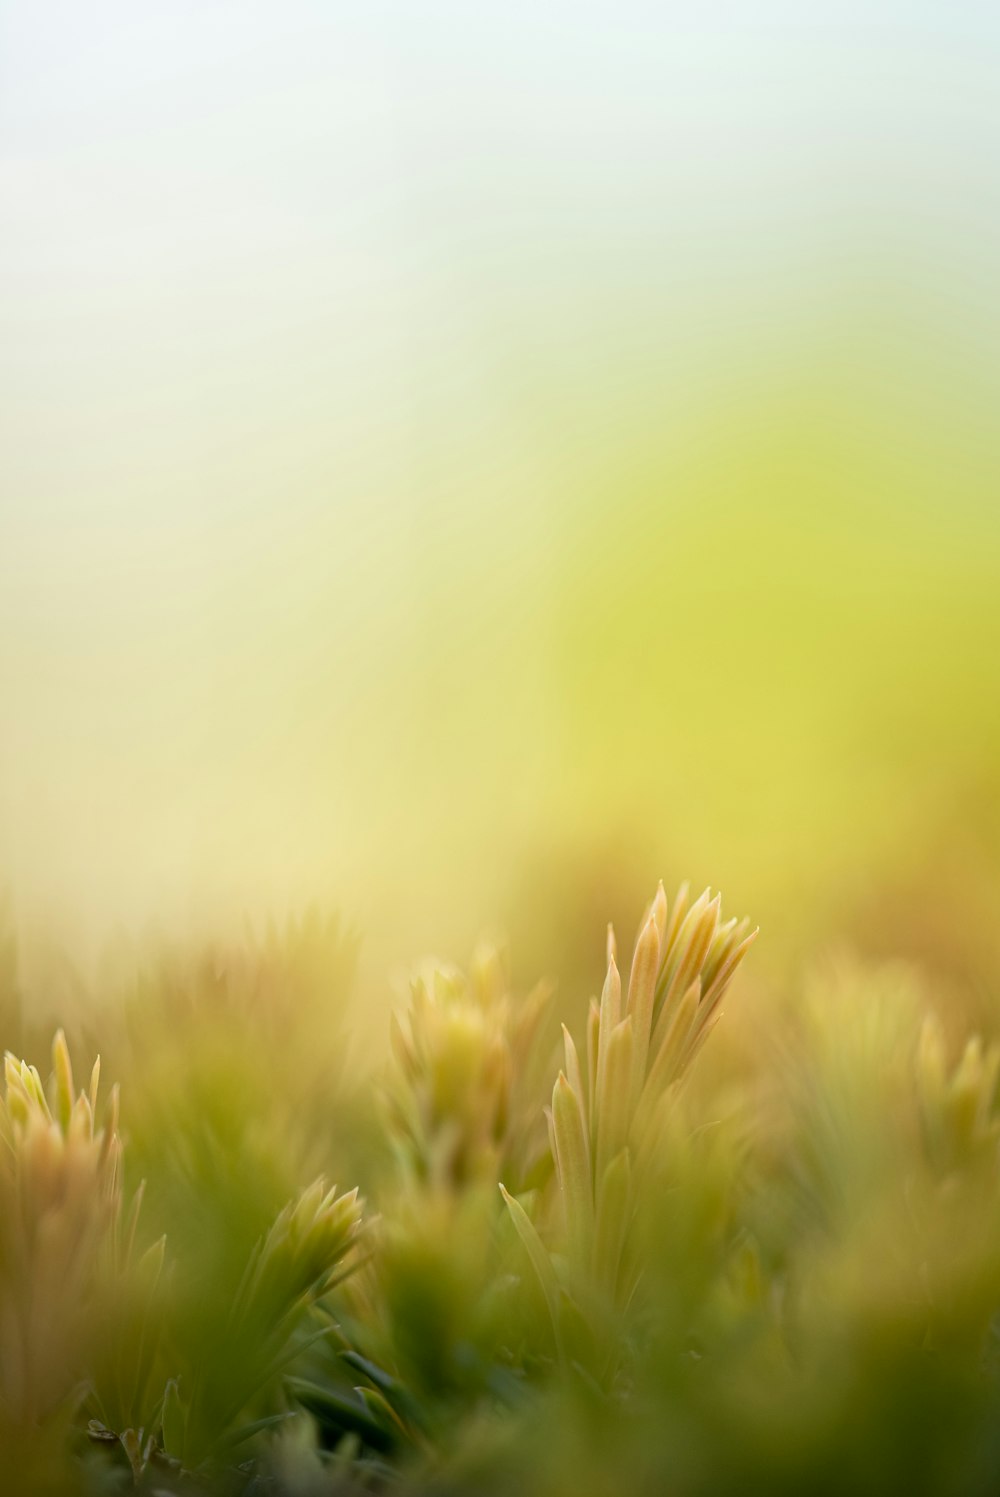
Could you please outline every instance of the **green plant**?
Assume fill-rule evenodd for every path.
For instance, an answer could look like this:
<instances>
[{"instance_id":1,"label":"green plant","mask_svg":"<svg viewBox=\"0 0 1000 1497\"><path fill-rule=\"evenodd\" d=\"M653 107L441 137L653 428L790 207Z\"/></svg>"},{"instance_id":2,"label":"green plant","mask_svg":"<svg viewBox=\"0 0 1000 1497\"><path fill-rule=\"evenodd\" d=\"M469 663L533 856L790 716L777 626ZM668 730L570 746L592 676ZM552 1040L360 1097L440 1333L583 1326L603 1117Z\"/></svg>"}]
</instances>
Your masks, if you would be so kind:
<instances>
[{"instance_id":1,"label":"green plant","mask_svg":"<svg viewBox=\"0 0 1000 1497\"><path fill-rule=\"evenodd\" d=\"M558 1343L566 1340L568 1306L592 1316L600 1314L600 1301L620 1310L632 1298L641 1268L629 1246L631 1220L684 1075L719 1018L721 1001L756 933L743 921L720 922L720 900L707 890L691 905L684 885L670 909L661 883L642 923L635 947L625 999L617 966L615 935L609 928L607 974L600 1002L590 1004L585 1070L569 1030L564 1026L565 1066L556 1079L548 1116L551 1150L557 1172L559 1212L551 1227L556 1249L549 1251L525 1208L501 1185L500 1189L541 1284Z\"/></svg>"}]
</instances>

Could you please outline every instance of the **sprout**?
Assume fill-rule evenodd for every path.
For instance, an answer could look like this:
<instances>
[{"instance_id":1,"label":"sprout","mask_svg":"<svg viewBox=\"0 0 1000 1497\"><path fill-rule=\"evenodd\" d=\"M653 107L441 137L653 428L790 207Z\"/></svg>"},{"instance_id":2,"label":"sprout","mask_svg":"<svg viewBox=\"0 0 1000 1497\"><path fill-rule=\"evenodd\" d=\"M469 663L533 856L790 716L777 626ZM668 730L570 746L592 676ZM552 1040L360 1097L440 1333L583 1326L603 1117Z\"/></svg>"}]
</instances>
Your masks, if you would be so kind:
<instances>
[{"instance_id":1,"label":"sprout","mask_svg":"<svg viewBox=\"0 0 1000 1497\"><path fill-rule=\"evenodd\" d=\"M637 1184L656 1147L675 1089L719 1018L722 999L757 932L744 920L720 921L720 897L707 890L691 905L685 884L670 909L661 883L639 929L624 1003L614 930L608 927L607 973L600 1002L592 1001L588 1017L586 1078L573 1037L563 1025L565 1061L554 1085L548 1122L562 1208L564 1253L577 1289L595 1285L614 1302L623 1303L634 1285L620 1268ZM514 1224L536 1268L551 1309L553 1302L552 1274L541 1268L541 1239L524 1209L504 1190Z\"/></svg>"},{"instance_id":2,"label":"sprout","mask_svg":"<svg viewBox=\"0 0 1000 1497\"><path fill-rule=\"evenodd\" d=\"M222 1334L215 1344L204 1347L197 1363L184 1365L181 1376L167 1384L162 1413L163 1446L167 1454L191 1470L237 1449L249 1436L279 1418L268 1411L255 1420L261 1402L299 1349L298 1335L306 1315L354 1266L352 1250L361 1228L362 1212L357 1190L342 1195L320 1178L282 1209L264 1238L256 1245L222 1322Z\"/></svg>"},{"instance_id":3,"label":"sprout","mask_svg":"<svg viewBox=\"0 0 1000 1497\"><path fill-rule=\"evenodd\" d=\"M40 1426L78 1396L99 1321L98 1291L106 1266L115 1256L116 1229L122 1206L121 1163L117 1089L112 1089L100 1123L96 1121L100 1066L95 1062L88 1090L76 1094L65 1036L60 1030L53 1043L53 1079L48 1095L37 1070L9 1053L5 1059L5 1093L0 1104L0 1422L22 1430Z\"/></svg>"},{"instance_id":4,"label":"sprout","mask_svg":"<svg viewBox=\"0 0 1000 1497\"><path fill-rule=\"evenodd\" d=\"M995 1042L985 1046L978 1034L969 1038L958 1062L949 1073L946 1065L943 1038L937 1021L928 1016L921 1031L916 1060L916 1078L921 1117L931 1162L945 1170L954 1169L977 1158L985 1158L995 1165L1000 1134L1000 1114L997 1110L997 1085L1000 1074L1000 1046Z\"/></svg>"},{"instance_id":5,"label":"sprout","mask_svg":"<svg viewBox=\"0 0 1000 1497\"><path fill-rule=\"evenodd\" d=\"M453 968L429 966L412 978L410 1008L403 1025L393 1016L391 1024L393 1059L386 1095L390 1124L405 1172L420 1181L452 1189L487 1181L492 1188L501 1171L520 1181L527 1178L545 1148L535 1111L524 1104L530 1085L533 1054L551 997L551 987L541 983L520 1002L510 993L504 960L493 947L481 947L475 955L468 976Z\"/></svg>"}]
</instances>

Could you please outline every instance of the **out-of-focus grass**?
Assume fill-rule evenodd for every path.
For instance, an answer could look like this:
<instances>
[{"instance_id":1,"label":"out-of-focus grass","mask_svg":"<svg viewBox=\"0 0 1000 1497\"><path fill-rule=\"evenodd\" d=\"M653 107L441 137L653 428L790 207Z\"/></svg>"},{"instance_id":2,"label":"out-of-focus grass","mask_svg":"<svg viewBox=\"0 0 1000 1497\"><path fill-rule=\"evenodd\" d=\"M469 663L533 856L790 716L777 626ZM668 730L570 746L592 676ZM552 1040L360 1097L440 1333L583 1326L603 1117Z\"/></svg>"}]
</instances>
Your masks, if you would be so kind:
<instances>
[{"instance_id":1,"label":"out-of-focus grass","mask_svg":"<svg viewBox=\"0 0 1000 1497\"><path fill-rule=\"evenodd\" d=\"M76 1103L61 1041L46 1103L38 1075L9 1061L0 1180L0 1362L8 1386L42 1400L26 1416L19 1397L0 1396L0 1441L24 1490L251 1492L270 1479L281 1493L331 1493L398 1482L411 1491L606 1491L738 1492L763 1482L785 1492L906 1484L930 1492L987 1493L996 1481L997 1315L1000 1304L996 997L977 1004L983 1039L969 1037L973 1004L926 969L839 956L780 984L759 974L726 998L727 1021L693 1065L689 1059L742 930L719 922L718 901L667 902L660 891L647 911L632 961L624 937L587 1026L580 992L518 997L497 954L480 950L469 971L419 969L387 1065L366 1076L353 1070L343 1024L354 950L338 923L316 917L197 956L146 952L137 985L84 1002L81 1023L99 1028L123 1078L122 1133L115 1109L95 1138L87 1098ZM553 1001L570 1025L559 1077L541 1017ZM317 1167L337 1171L341 1192L305 1185ZM539 1162L545 1103L551 1094L550 1153ZM54 1245L73 1270L48 1284ZM88 1191L85 1171L100 1160L108 1181ZM632 1046L648 1033L648 1058L637 1070ZM584 954L576 959L596 982L602 966ZM501 1201L501 1169L519 1190Z\"/></svg>"}]
</instances>

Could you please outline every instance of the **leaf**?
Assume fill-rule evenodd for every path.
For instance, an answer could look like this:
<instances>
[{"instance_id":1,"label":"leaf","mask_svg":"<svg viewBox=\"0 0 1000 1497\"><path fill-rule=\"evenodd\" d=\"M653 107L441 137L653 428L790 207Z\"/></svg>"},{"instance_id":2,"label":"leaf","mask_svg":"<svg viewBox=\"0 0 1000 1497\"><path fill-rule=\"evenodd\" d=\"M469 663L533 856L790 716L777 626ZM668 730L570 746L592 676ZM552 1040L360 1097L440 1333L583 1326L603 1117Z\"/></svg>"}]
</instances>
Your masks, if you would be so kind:
<instances>
[{"instance_id":1,"label":"leaf","mask_svg":"<svg viewBox=\"0 0 1000 1497\"><path fill-rule=\"evenodd\" d=\"M187 1417L180 1396L177 1379L170 1379L166 1385L163 1398L161 1417L163 1447L167 1454L182 1460L185 1449Z\"/></svg>"},{"instance_id":2,"label":"leaf","mask_svg":"<svg viewBox=\"0 0 1000 1497\"><path fill-rule=\"evenodd\" d=\"M593 1202L590 1152L581 1098L569 1083L564 1073L560 1072L553 1090L552 1106L553 1126L569 1236L578 1254L582 1256L588 1250L593 1231Z\"/></svg>"},{"instance_id":3,"label":"leaf","mask_svg":"<svg viewBox=\"0 0 1000 1497\"><path fill-rule=\"evenodd\" d=\"M516 1230L537 1274L549 1311L557 1344L559 1340L559 1288L550 1257L536 1229L521 1205L506 1189L501 1182L499 1188L506 1204Z\"/></svg>"}]
</instances>

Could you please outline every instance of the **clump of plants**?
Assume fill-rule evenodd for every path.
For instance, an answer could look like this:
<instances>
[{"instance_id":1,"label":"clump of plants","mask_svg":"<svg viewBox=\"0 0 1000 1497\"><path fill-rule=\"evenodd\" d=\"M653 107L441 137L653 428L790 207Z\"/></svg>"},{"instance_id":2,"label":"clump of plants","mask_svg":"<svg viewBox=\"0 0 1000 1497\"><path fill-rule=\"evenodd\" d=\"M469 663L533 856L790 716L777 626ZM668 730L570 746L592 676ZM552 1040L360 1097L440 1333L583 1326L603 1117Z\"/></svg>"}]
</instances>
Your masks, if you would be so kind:
<instances>
[{"instance_id":1,"label":"clump of plants","mask_svg":"<svg viewBox=\"0 0 1000 1497\"><path fill-rule=\"evenodd\" d=\"M414 973L407 1006L391 1020L387 1059L360 1085L342 1058L342 994L351 959L339 928L314 917L235 954L154 966L120 1010L99 1009L124 1082L100 1105L100 1064L78 1090L64 1034L55 1036L48 1076L8 1053L0 1118L0 1458L11 1491L176 1494L498 1493L993 1492L1000 1483L1000 1045L994 1035L966 1035L913 971L840 961L815 970L793 994L749 993L739 1039L713 1068L712 1034L757 931L722 913L720 897L659 886L623 959L609 927L601 992L585 1007L547 983L519 993L502 950L481 946L465 969L427 962ZM311 1172L335 1165L344 1189Z\"/></svg>"}]
</instances>

